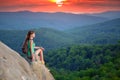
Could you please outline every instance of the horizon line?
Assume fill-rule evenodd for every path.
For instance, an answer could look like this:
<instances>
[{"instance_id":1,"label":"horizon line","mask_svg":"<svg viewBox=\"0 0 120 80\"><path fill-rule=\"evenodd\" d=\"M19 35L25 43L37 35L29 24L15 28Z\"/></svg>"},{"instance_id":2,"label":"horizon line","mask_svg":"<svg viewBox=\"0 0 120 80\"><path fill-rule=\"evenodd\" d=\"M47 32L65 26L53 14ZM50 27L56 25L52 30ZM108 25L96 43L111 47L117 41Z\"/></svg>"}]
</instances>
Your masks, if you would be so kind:
<instances>
[{"instance_id":1,"label":"horizon line","mask_svg":"<svg viewBox=\"0 0 120 80\"><path fill-rule=\"evenodd\" d=\"M4 12L8 13L6 12L10 13L14 12L12 13L17 12L25 12L38 13L64 13L77 14L95 14L99 13L112 12L120 12L120 10L111 10L98 12L89 12L91 13L85 12L65 12L59 11L53 12L41 11L36 11L24 10L21 10L17 11L0 11L0 13L6 13Z\"/></svg>"}]
</instances>

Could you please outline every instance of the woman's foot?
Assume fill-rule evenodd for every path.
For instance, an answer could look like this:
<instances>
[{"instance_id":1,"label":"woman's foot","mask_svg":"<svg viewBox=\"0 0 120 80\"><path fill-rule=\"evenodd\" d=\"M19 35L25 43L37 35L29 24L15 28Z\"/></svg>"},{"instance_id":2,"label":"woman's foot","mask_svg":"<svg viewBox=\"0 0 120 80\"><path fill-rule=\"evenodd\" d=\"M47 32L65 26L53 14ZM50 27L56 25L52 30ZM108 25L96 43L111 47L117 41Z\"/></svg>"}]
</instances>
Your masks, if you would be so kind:
<instances>
[{"instance_id":1,"label":"woman's foot","mask_svg":"<svg viewBox=\"0 0 120 80\"><path fill-rule=\"evenodd\" d=\"M38 63L36 61L32 61L31 64L33 65Z\"/></svg>"},{"instance_id":2,"label":"woman's foot","mask_svg":"<svg viewBox=\"0 0 120 80\"><path fill-rule=\"evenodd\" d=\"M42 64L46 64L45 63L44 59L42 62L41 60Z\"/></svg>"}]
</instances>

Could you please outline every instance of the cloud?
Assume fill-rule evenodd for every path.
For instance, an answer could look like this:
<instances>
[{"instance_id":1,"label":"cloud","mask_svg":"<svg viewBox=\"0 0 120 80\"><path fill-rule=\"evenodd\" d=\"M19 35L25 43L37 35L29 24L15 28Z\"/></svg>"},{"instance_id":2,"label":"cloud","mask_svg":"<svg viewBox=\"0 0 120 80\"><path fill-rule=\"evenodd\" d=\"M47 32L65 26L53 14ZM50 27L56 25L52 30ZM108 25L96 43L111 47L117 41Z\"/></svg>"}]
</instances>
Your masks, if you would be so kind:
<instances>
[{"instance_id":1,"label":"cloud","mask_svg":"<svg viewBox=\"0 0 120 80\"><path fill-rule=\"evenodd\" d=\"M12 6L18 6L16 5L20 6L21 6L21 5L26 7L27 6L31 7L30 6L30 5L35 6L46 6L52 4L47 0L0 0L0 7L2 7L7 6L5 7L9 6L7 7Z\"/></svg>"},{"instance_id":2,"label":"cloud","mask_svg":"<svg viewBox=\"0 0 120 80\"><path fill-rule=\"evenodd\" d=\"M33 8L41 8L39 7L43 8L47 6L51 6L54 4L52 3L47 0L0 0L0 11L14 11L23 10L27 10L28 9L32 11Z\"/></svg>"},{"instance_id":3,"label":"cloud","mask_svg":"<svg viewBox=\"0 0 120 80\"><path fill-rule=\"evenodd\" d=\"M0 0L0 11L14 11L23 10L38 11L42 11L46 12L44 11L53 12L59 11L66 12L79 12L77 13L82 12L94 12L112 10L120 10L120 1L118 0L67 0L63 2L63 4L64 2L63 7L59 8L57 7L56 3L50 2L50 0Z\"/></svg>"},{"instance_id":4,"label":"cloud","mask_svg":"<svg viewBox=\"0 0 120 80\"><path fill-rule=\"evenodd\" d=\"M68 5L78 6L78 7L82 6L86 6L95 7L95 6L106 7L106 6L109 7L120 7L120 1L118 0L69 0L68 3Z\"/></svg>"},{"instance_id":5,"label":"cloud","mask_svg":"<svg viewBox=\"0 0 120 80\"><path fill-rule=\"evenodd\" d=\"M116 10L120 10L120 1L118 0L68 0L68 2L66 2L67 7L68 6L72 6L70 7L74 6L74 9L76 9L76 13L78 9L78 12L91 12L89 13L94 12L98 12L109 11Z\"/></svg>"}]
</instances>

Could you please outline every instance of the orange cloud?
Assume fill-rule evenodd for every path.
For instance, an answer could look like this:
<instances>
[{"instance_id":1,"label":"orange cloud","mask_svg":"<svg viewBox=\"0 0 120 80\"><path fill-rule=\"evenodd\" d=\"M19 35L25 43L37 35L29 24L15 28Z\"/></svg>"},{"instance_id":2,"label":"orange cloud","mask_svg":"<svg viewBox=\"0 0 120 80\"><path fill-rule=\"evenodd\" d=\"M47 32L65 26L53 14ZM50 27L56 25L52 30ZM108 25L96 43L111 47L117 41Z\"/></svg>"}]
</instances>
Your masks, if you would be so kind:
<instances>
[{"instance_id":1,"label":"orange cloud","mask_svg":"<svg viewBox=\"0 0 120 80\"><path fill-rule=\"evenodd\" d=\"M42 11L40 12L65 12L80 13L86 13L99 12L113 10L120 10L120 1L118 0L64 0L62 6L63 7L58 7L54 0L54 2L53 2L49 0L0 0L0 11L15 11L24 10L28 10L36 12Z\"/></svg>"}]
</instances>

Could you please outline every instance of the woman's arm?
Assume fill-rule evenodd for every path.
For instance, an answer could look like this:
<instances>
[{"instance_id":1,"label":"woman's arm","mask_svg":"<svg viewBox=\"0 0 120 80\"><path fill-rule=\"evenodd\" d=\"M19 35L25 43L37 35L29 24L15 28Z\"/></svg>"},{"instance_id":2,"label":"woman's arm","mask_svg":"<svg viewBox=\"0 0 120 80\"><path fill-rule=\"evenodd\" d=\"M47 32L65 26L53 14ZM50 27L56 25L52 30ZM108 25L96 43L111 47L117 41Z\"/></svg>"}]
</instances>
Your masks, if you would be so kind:
<instances>
[{"instance_id":1,"label":"woman's arm","mask_svg":"<svg viewBox=\"0 0 120 80\"><path fill-rule=\"evenodd\" d=\"M39 49L40 47L39 46L35 46L35 49Z\"/></svg>"},{"instance_id":2,"label":"woman's arm","mask_svg":"<svg viewBox=\"0 0 120 80\"><path fill-rule=\"evenodd\" d=\"M40 49L45 50L43 47L35 46L35 49Z\"/></svg>"}]
</instances>

